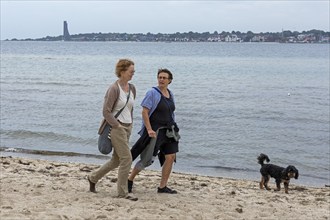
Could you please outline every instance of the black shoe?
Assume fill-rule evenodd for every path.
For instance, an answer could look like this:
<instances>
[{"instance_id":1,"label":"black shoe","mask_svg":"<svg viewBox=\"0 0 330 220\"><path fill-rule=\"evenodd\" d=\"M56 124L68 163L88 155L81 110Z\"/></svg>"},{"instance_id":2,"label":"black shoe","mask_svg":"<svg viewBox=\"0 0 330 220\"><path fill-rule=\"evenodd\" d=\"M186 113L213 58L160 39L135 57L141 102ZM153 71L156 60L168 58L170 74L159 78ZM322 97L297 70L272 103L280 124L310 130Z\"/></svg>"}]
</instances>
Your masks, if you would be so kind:
<instances>
[{"instance_id":1,"label":"black shoe","mask_svg":"<svg viewBox=\"0 0 330 220\"><path fill-rule=\"evenodd\" d=\"M95 189L96 184L90 181L89 176L87 177L90 187L90 192L96 193L96 187Z\"/></svg>"},{"instance_id":2,"label":"black shoe","mask_svg":"<svg viewBox=\"0 0 330 220\"><path fill-rule=\"evenodd\" d=\"M158 186L158 191L156 192L161 193L166 193L173 194L177 194L177 191L175 190L173 190L169 188L166 186L163 188L159 188Z\"/></svg>"},{"instance_id":3,"label":"black shoe","mask_svg":"<svg viewBox=\"0 0 330 220\"><path fill-rule=\"evenodd\" d=\"M133 181L129 180L128 181L128 193L132 193Z\"/></svg>"}]
</instances>

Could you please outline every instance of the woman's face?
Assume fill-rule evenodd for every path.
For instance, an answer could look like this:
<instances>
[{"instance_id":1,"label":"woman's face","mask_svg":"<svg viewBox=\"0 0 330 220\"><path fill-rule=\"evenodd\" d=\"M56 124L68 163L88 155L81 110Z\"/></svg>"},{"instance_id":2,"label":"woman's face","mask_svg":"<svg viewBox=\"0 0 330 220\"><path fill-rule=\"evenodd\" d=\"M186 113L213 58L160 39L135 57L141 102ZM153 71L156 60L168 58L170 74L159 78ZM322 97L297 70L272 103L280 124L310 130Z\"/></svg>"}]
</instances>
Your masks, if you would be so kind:
<instances>
[{"instance_id":1,"label":"woman's face","mask_svg":"<svg viewBox=\"0 0 330 220\"><path fill-rule=\"evenodd\" d=\"M123 78L128 81L130 81L133 77L135 71L134 66L135 65L130 65L127 70L122 72L121 74L121 78Z\"/></svg>"},{"instance_id":2,"label":"woman's face","mask_svg":"<svg viewBox=\"0 0 330 220\"><path fill-rule=\"evenodd\" d=\"M169 79L169 74L165 72L160 72L158 75L158 86L161 87L167 87L168 85L169 83L170 85L171 79Z\"/></svg>"}]
</instances>

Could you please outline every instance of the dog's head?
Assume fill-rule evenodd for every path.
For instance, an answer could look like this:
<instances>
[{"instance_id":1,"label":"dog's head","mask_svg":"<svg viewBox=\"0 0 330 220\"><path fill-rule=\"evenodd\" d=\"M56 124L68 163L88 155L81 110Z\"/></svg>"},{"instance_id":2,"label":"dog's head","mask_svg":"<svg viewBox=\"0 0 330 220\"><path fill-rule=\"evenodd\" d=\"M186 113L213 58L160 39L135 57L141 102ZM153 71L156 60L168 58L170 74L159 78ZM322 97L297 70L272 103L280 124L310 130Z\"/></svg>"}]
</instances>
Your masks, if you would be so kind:
<instances>
[{"instance_id":1,"label":"dog's head","mask_svg":"<svg viewBox=\"0 0 330 220\"><path fill-rule=\"evenodd\" d=\"M298 179L299 173L298 171L294 166L290 165L286 168L285 168L283 172L285 176L289 178L293 178Z\"/></svg>"}]
</instances>

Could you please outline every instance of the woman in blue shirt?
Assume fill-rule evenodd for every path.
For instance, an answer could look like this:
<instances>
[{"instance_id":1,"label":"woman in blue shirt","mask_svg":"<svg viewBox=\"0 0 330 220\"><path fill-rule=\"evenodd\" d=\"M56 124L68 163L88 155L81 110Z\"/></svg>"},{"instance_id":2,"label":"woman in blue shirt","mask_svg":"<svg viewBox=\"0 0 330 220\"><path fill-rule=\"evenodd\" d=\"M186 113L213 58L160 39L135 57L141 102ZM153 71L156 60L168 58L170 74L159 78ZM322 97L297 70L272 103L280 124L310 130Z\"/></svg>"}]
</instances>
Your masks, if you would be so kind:
<instances>
[{"instance_id":1,"label":"woman in blue shirt","mask_svg":"<svg viewBox=\"0 0 330 220\"><path fill-rule=\"evenodd\" d=\"M151 165L158 154L163 155L165 158L162 165L162 175L160 184L157 193L166 193L175 194L178 192L167 187L167 183L171 172L173 164L176 158L176 153L179 151L178 146L178 127L176 126L174 113L175 109L175 105L173 93L168 89L168 85L173 81L173 74L167 69L159 69L157 74L158 80L158 86L151 89L147 92L141 104L142 108L142 127L139 133L141 136L137 142L134 145L131 150L133 161L139 154L141 159L137 162L128 179L128 191L132 192L133 181L136 175L147 166Z\"/></svg>"}]
</instances>

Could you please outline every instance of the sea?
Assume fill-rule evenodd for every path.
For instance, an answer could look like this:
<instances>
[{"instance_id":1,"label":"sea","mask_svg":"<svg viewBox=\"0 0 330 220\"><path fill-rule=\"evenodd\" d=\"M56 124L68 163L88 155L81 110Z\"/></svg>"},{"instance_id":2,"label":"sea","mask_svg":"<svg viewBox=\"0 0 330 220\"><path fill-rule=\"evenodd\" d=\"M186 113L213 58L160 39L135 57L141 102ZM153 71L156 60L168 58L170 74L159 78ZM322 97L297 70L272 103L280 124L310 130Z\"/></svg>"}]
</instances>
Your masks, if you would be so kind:
<instances>
[{"instance_id":1,"label":"sea","mask_svg":"<svg viewBox=\"0 0 330 220\"><path fill-rule=\"evenodd\" d=\"M290 182L294 184L316 187L323 187L330 184L330 157L329 106L330 44L235 43L215 42L182 42L178 43L152 42L65 42L1 41L1 131L0 156L16 156L68 162L81 162L91 164L102 164L111 157L100 154L97 148L98 130L102 117L102 107L106 90L117 78L114 72L116 63L121 58L129 58L135 62L135 73L131 82L137 87L137 96L134 107L134 123L130 143L131 147L139 137L138 132L141 127L141 102L147 90L157 85L157 69L166 67L173 72L174 80L168 87L174 94L176 102L176 119L181 135L177 160L173 168L173 172L259 181L260 176L257 158L260 153L268 154L271 163L284 167L294 165L299 171L299 178ZM148 169L161 170L159 162L155 161Z\"/></svg>"}]
</instances>

